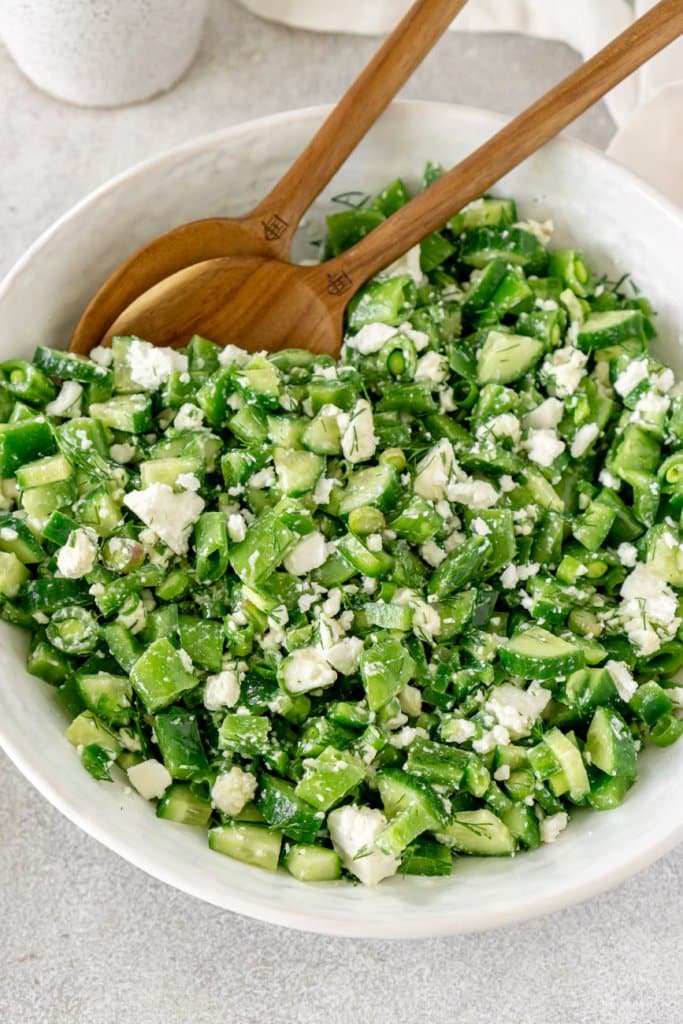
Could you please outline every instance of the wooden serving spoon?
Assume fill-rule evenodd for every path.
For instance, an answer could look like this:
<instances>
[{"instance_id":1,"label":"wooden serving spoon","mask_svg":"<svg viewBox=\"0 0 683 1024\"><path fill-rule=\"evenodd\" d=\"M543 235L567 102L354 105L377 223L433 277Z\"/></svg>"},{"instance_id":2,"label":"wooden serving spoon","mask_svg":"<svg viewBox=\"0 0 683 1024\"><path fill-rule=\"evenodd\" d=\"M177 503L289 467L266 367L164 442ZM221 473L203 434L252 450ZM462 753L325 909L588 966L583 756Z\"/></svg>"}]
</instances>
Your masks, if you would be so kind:
<instances>
[{"instance_id":1,"label":"wooden serving spoon","mask_svg":"<svg viewBox=\"0 0 683 1024\"><path fill-rule=\"evenodd\" d=\"M186 267L219 257L275 257L286 261L298 225L302 216L443 34L468 0L417 0L335 107L304 151L271 191L253 211L238 219L212 218L187 223L160 236L137 251L105 281L84 312L76 328L71 345L72 351L85 352L98 343L118 316L138 297L160 282Z\"/></svg>"},{"instance_id":2,"label":"wooden serving spoon","mask_svg":"<svg viewBox=\"0 0 683 1024\"><path fill-rule=\"evenodd\" d=\"M336 356L341 345L345 307L361 285L429 234L555 135L630 73L683 32L683 0L662 0L595 56L497 133L494 137L399 210L355 246L333 260L311 267L296 266L274 258L216 259L193 269L190 275L176 275L138 300L115 325L114 333L134 333L159 345L183 345L196 332L223 344L234 343L252 351L299 347ZM87 352L95 339L81 335L73 347L76 351Z\"/></svg>"}]
</instances>

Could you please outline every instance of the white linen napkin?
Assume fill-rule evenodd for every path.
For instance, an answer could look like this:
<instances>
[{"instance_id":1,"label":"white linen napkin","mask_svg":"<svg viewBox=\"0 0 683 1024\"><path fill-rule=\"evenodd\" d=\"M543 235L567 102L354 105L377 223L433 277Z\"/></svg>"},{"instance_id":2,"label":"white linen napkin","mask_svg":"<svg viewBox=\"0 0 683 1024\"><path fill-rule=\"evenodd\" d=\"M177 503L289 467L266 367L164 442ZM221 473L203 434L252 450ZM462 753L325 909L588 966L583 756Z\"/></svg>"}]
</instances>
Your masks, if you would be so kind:
<instances>
[{"instance_id":1,"label":"white linen napkin","mask_svg":"<svg viewBox=\"0 0 683 1024\"><path fill-rule=\"evenodd\" d=\"M605 100L618 127L607 152L683 205L683 39L679 39L608 95ZM569 4L563 0L471 0L453 24L454 31L519 32L568 43L585 58L589 57L625 28L636 17L654 5L654 0L573 0ZM241 0L244 6L263 17L315 31L378 34L388 33L411 4L412 0L345 0L340 4L332 4L327 0Z\"/></svg>"}]
</instances>

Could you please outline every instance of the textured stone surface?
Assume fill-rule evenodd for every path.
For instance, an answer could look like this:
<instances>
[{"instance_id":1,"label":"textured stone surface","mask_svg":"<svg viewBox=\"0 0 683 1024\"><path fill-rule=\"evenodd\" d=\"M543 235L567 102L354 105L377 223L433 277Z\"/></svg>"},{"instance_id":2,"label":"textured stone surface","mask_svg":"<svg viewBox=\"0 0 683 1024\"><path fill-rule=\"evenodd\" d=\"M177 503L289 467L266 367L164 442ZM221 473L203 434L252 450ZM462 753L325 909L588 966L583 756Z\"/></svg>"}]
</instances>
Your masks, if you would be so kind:
<instances>
[{"instance_id":1,"label":"textured stone surface","mask_svg":"<svg viewBox=\"0 0 683 1024\"><path fill-rule=\"evenodd\" d=\"M475 1024L494 1020L499 1024L592 1024L679 1024L683 1009L683 979L680 968L683 847L617 890L578 908L502 931L435 941L398 943L340 940L287 932L208 907L151 879L91 840L53 810L0 754L0 1020L5 1024L66 1024L128 1020L135 1024L200 1024L227 1019L238 1024L319 1024L393 1024L420 1019ZM63 106L31 88L0 49L0 120L5 158L0 163L0 272L4 272L41 230L88 191L131 163L194 135L271 111L334 99L370 54L375 41L342 37L318 37L260 23L227 0L213 0L210 27L197 63L174 91L146 105L114 111L89 111ZM405 92L407 96L464 102L512 113L574 65L576 57L563 46L512 37L449 36ZM604 109L597 109L577 123L573 132L598 146L607 143L613 128Z\"/></svg>"}]
</instances>

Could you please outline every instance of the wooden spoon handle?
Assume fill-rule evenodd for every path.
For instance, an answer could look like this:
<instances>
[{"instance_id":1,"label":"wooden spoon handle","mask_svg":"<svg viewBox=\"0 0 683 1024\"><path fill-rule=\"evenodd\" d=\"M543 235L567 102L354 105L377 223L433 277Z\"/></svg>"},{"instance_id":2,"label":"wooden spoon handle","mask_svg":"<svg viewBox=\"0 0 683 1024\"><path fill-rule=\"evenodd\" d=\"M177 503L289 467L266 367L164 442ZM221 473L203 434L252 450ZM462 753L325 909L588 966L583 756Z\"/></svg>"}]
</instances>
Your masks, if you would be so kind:
<instances>
[{"instance_id":1,"label":"wooden spoon handle","mask_svg":"<svg viewBox=\"0 0 683 1024\"><path fill-rule=\"evenodd\" d=\"M661 0L658 4L598 53L513 120L489 140L398 211L353 247L335 259L320 265L321 287L328 292L328 305L345 304L351 292L445 223L456 212L483 193L507 173L551 139L606 93L683 32L683 0Z\"/></svg>"},{"instance_id":2,"label":"wooden spoon handle","mask_svg":"<svg viewBox=\"0 0 683 1024\"><path fill-rule=\"evenodd\" d=\"M430 51L468 0L417 0L334 108L303 152L248 219L277 225L282 234L271 245L272 251L282 258L287 258L293 235L302 216Z\"/></svg>"}]
</instances>

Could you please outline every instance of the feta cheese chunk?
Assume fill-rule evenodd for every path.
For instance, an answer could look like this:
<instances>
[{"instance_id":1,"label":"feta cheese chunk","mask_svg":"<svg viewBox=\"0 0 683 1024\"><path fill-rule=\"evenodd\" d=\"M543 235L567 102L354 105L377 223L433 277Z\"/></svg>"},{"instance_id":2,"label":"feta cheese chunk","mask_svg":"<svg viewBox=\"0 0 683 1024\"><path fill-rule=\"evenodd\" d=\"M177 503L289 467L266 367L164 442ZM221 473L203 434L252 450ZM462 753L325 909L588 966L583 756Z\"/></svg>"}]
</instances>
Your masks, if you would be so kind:
<instances>
[{"instance_id":1,"label":"feta cheese chunk","mask_svg":"<svg viewBox=\"0 0 683 1024\"><path fill-rule=\"evenodd\" d=\"M566 812L559 812L553 815L547 816L540 821L540 835L542 842L547 844L555 841L568 824L568 816Z\"/></svg>"},{"instance_id":2,"label":"feta cheese chunk","mask_svg":"<svg viewBox=\"0 0 683 1024\"><path fill-rule=\"evenodd\" d=\"M589 423L579 428L571 444L570 453L573 458L578 458L582 457L590 446L596 439L599 433L599 429L597 423Z\"/></svg>"},{"instance_id":3,"label":"feta cheese chunk","mask_svg":"<svg viewBox=\"0 0 683 1024\"><path fill-rule=\"evenodd\" d=\"M648 379L649 373L647 357L640 359L631 361L626 368L617 377L614 383L614 389L616 393L623 397L627 397L639 384Z\"/></svg>"},{"instance_id":4,"label":"feta cheese chunk","mask_svg":"<svg viewBox=\"0 0 683 1024\"><path fill-rule=\"evenodd\" d=\"M56 398L45 406L45 413L50 416L61 417L75 416L80 415L80 400L83 393L83 386L75 381L65 381L62 385L59 393Z\"/></svg>"},{"instance_id":5,"label":"feta cheese chunk","mask_svg":"<svg viewBox=\"0 0 683 1024\"><path fill-rule=\"evenodd\" d=\"M622 599L619 609L619 617L631 643L641 655L646 656L656 653L663 642L673 639L682 621L677 616L677 596L671 587L642 564L638 563L622 585L620 592Z\"/></svg>"},{"instance_id":6,"label":"feta cheese chunk","mask_svg":"<svg viewBox=\"0 0 683 1024\"><path fill-rule=\"evenodd\" d=\"M71 579L79 579L86 575L92 570L97 554L97 544L91 531L84 528L79 528L72 531L66 543L57 553L57 567L62 576Z\"/></svg>"},{"instance_id":7,"label":"feta cheese chunk","mask_svg":"<svg viewBox=\"0 0 683 1024\"><path fill-rule=\"evenodd\" d=\"M352 804L337 808L328 815L327 823L333 845L340 857L345 868L366 885L376 885L383 879L395 874L399 865L398 859L383 853L375 846L375 840L387 825L387 819L380 810Z\"/></svg>"},{"instance_id":8,"label":"feta cheese chunk","mask_svg":"<svg viewBox=\"0 0 683 1024\"><path fill-rule=\"evenodd\" d=\"M240 696L240 682L236 671L231 668L226 668L219 673L207 677L203 695L203 702L208 711L216 711L225 707L234 707Z\"/></svg>"},{"instance_id":9,"label":"feta cheese chunk","mask_svg":"<svg viewBox=\"0 0 683 1024\"><path fill-rule=\"evenodd\" d=\"M343 454L348 461L354 464L368 460L374 456L377 447L378 441L374 431L374 424L372 408L366 399L359 399L356 404L351 414L340 413L337 418L341 434L341 445Z\"/></svg>"},{"instance_id":10,"label":"feta cheese chunk","mask_svg":"<svg viewBox=\"0 0 683 1024\"><path fill-rule=\"evenodd\" d=\"M124 503L144 524L155 532L159 537L175 554L182 555L187 553L191 528L204 510L204 500L195 492L187 490L177 493L167 484L155 483L146 488L129 492L124 498Z\"/></svg>"},{"instance_id":11,"label":"feta cheese chunk","mask_svg":"<svg viewBox=\"0 0 683 1024\"><path fill-rule=\"evenodd\" d=\"M303 576L321 566L328 558L327 544L323 535L318 531L314 531L301 538L285 557L284 562L285 568L295 576Z\"/></svg>"},{"instance_id":12,"label":"feta cheese chunk","mask_svg":"<svg viewBox=\"0 0 683 1024\"><path fill-rule=\"evenodd\" d=\"M614 683L620 698L627 703L630 701L637 689L637 684L625 662L613 660L608 660L605 666Z\"/></svg>"},{"instance_id":13,"label":"feta cheese chunk","mask_svg":"<svg viewBox=\"0 0 683 1024\"><path fill-rule=\"evenodd\" d=\"M334 645L325 652L316 647L310 647L300 648L294 651L280 663L280 674L285 690L292 695L303 693L317 689L323 689L332 685L337 680L337 673L328 660L327 655L334 649Z\"/></svg>"},{"instance_id":14,"label":"feta cheese chunk","mask_svg":"<svg viewBox=\"0 0 683 1024\"><path fill-rule=\"evenodd\" d=\"M344 675L352 675L358 670L360 655L364 643L359 637L346 637L333 644L325 650L324 655L329 664L338 672Z\"/></svg>"},{"instance_id":15,"label":"feta cheese chunk","mask_svg":"<svg viewBox=\"0 0 683 1024\"><path fill-rule=\"evenodd\" d=\"M448 439L443 438L419 461L413 487L415 493L428 500L438 501L446 496L446 489L451 478L454 474L464 476L459 469L452 444Z\"/></svg>"},{"instance_id":16,"label":"feta cheese chunk","mask_svg":"<svg viewBox=\"0 0 683 1024\"><path fill-rule=\"evenodd\" d=\"M191 430L198 429L202 425L204 417L203 411L198 407L190 403L186 403L181 406L176 415L174 421L174 426L178 429Z\"/></svg>"},{"instance_id":17,"label":"feta cheese chunk","mask_svg":"<svg viewBox=\"0 0 683 1024\"><path fill-rule=\"evenodd\" d=\"M557 457L565 451L565 445L553 429L532 429L523 444L528 451L529 459L539 465L547 468L551 466Z\"/></svg>"},{"instance_id":18,"label":"feta cheese chunk","mask_svg":"<svg viewBox=\"0 0 683 1024\"><path fill-rule=\"evenodd\" d=\"M223 813L233 817L241 812L244 808L253 798L258 787L258 782L255 776L235 764L227 772L223 772L218 775L211 790L211 796L214 806Z\"/></svg>"},{"instance_id":19,"label":"feta cheese chunk","mask_svg":"<svg viewBox=\"0 0 683 1024\"><path fill-rule=\"evenodd\" d=\"M357 334L345 339L346 346L356 350L362 355L369 355L378 352L386 342L397 335L397 328L382 323L371 323L363 326Z\"/></svg>"},{"instance_id":20,"label":"feta cheese chunk","mask_svg":"<svg viewBox=\"0 0 683 1024\"><path fill-rule=\"evenodd\" d=\"M543 429L553 429L557 427L561 420L564 414L564 405L558 398L550 397L543 402L530 412L524 417L524 424L526 428Z\"/></svg>"},{"instance_id":21,"label":"feta cheese chunk","mask_svg":"<svg viewBox=\"0 0 683 1024\"><path fill-rule=\"evenodd\" d=\"M533 681L526 690L509 683L505 683L493 688L484 708L495 716L499 724L506 728L512 740L519 739L528 736L534 723L538 720L551 698L551 692Z\"/></svg>"},{"instance_id":22,"label":"feta cheese chunk","mask_svg":"<svg viewBox=\"0 0 683 1024\"><path fill-rule=\"evenodd\" d=\"M448 500L457 503L462 504L472 509L486 509L495 505L499 497L498 493L492 485L484 481L470 479L465 481L449 484L447 491Z\"/></svg>"},{"instance_id":23,"label":"feta cheese chunk","mask_svg":"<svg viewBox=\"0 0 683 1024\"><path fill-rule=\"evenodd\" d=\"M156 759L152 758L127 768L127 775L132 785L143 798L149 800L161 798L166 790L172 784L172 778L166 767Z\"/></svg>"},{"instance_id":24,"label":"feta cheese chunk","mask_svg":"<svg viewBox=\"0 0 683 1024\"><path fill-rule=\"evenodd\" d=\"M418 287L425 283L426 278L421 269L421 245L417 244L396 260L377 276L382 279L400 276L405 274L411 276Z\"/></svg>"},{"instance_id":25,"label":"feta cheese chunk","mask_svg":"<svg viewBox=\"0 0 683 1024\"><path fill-rule=\"evenodd\" d=\"M447 379L449 372L449 366L447 358L434 351L429 351L418 360L414 376L415 381L425 381L432 384L436 387Z\"/></svg>"},{"instance_id":26,"label":"feta cheese chunk","mask_svg":"<svg viewBox=\"0 0 683 1024\"><path fill-rule=\"evenodd\" d=\"M566 397L574 394L586 373L587 355L573 345L569 345L554 351L550 357L545 360L542 370L552 381L558 397Z\"/></svg>"},{"instance_id":27,"label":"feta cheese chunk","mask_svg":"<svg viewBox=\"0 0 683 1024\"><path fill-rule=\"evenodd\" d=\"M183 373L187 372L189 364L187 356L172 349L160 347L139 339L133 339L128 346L126 354L126 361L132 382L147 391L155 391L167 381L174 370Z\"/></svg>"},{"instance_id":28,"label":"feta cheese chunk","mask_svg":"<svg viewBox=\"0 0 683 1024\"><path fill-rule=\"evenodd\" d=\"M246 533L246 524L243 515L239 513L233 513L229 515L227 523L228 536L233 543L238 543L245 539Z\"/></svg>"}]
</instances>

